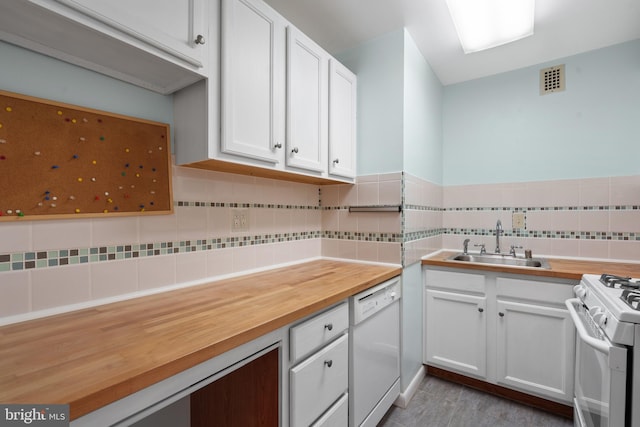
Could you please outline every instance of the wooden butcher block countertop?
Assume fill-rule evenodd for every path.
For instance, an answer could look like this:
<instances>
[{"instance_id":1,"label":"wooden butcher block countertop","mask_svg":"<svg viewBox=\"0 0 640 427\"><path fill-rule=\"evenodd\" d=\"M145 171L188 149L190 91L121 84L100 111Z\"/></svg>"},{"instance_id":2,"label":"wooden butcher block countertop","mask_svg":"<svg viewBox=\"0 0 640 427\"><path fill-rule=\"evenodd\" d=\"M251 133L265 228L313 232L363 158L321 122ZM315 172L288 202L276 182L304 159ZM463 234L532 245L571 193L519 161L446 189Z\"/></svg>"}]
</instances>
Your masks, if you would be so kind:
<instances>
[{"instance_id":1,"label":"wooden butcher block countertop","mask_svg":"<svg viewBox=\"0 0 640 427\"><path fill-rule=\"evenodd\" d=\"M0 327L0 402L42 404L69 403L72 420L153 384L298 320L401 273L400 267L375 265L327 260L317 260L291 266L128 300L63 314Z\"/></svg>"},{"instance_id":2,"label":"wooden butcher block countertop","mask_svg":"<svg viewBox=\"0 0 640 427\"><path fill-rule=\"evenodd\" d=\"M422 265L428 265L498 272L507 273L523 274L535 276L580 280L583 274L595 274L599 275L605 273L633 277L635 278L640 277L640 263L628 263L582 260L554 258L545 258L549 264L550 269L537 268L531 267L514 267L510 266L485 264L448 260L447 258L459 252L442 252L422 260Z\"/></svg>"}]
</instances>

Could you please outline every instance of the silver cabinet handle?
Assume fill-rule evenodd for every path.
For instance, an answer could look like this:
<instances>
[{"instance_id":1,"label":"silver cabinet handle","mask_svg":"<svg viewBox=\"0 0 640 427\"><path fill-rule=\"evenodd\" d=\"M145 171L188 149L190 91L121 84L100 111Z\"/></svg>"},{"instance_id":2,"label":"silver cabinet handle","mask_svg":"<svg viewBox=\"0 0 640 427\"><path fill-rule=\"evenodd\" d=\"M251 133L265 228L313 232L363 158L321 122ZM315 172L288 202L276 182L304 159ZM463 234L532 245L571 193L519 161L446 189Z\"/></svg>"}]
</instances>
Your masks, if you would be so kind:
<instances>
[{"instance_id":1,"label":"silver cabinet handle","mask_svg":"<svg viewBox=\"0 0 640 427\"><path fill-rule=\"evenodd\" d=\"M194 44L204 45L205 43L205 39L203 35L197 35L197 36L194 42L196 43Z\"/></svg>"},{"instance_id":2,"label":"silver cabinet handle","mask_svg":"<svg viewBox=\"0 0 640 427\"><path fill-rule=\"evenodd\" d=\"M274 148L279 149L283 148L282 147L282 144L280 143L276 143L274 146Z\"/></svg>"},{"instance_id":3,"label":"silver cabinet handle","mask_svg":"<svg viewBox=\"0 0 640 427\"><path fill-rule=\"evenodd\" d=\"M333 364L332 360L329 360L324 362L325 366L329 367L330 369L332 366L332 362Z\"/></svg>"},{"instance_id":4,"label":"silver cabinet handle","mask_svg":"<svg viewBox=\"0 0 640 427\"><path fill-rule=\"evenodd\" d=\"M483 313L484 309L480 307L479 306L478 311L481 313Z\"/></svg>"},{"instance_id":5,"label":"silver cabinet handle","mask_svg":"<svg viewBox=\"0 0 640 427\"><path fill-rule=\"evenodd\" d=\"M333 325L334 324L331 323L327 324L324 326L326 330L327 329L329 331L331 331L333 329Z\"/></svg>"},{"instance_id":6,"label":"silver cabinet handle","mask_svg":"<svg viewBox=\"0 0 640 427\"><path fill-rule=\"evenodd\" d=\"M291 151L293 153L297 154L299 152L298 147L294 147Z\"/></svg>"},{"instance_id":7,"label":"silver cabinet handle","mask_svg":"<svg viewBox=\"0 0 640 427\"><path fill-rule=\"evenodd\" d=\"M333 160L334 165L335 164L338 164L339 162L339 158L337 158Z\"/></svg>"}]
</instances>

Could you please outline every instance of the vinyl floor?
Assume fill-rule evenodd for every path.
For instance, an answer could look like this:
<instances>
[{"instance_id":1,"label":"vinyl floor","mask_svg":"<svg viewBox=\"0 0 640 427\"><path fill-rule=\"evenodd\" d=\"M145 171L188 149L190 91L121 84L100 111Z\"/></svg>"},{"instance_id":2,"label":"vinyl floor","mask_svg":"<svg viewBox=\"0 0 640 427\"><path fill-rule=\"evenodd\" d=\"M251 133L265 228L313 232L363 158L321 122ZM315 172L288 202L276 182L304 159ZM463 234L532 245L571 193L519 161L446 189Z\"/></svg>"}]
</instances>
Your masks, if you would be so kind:
<instances>
[{"instance_id":1,"label":"vinyl floor","mask_svg":"<svg viewBox=\"0 0 640 427\"><path fill-rule=\"evenodd\" d=\"M377 427L559 427L573 427L573 421L531 407L507 400L461 385L453 383L431 376L426 376L406 409L392 406Z\"/></svg>"}]
</instances>

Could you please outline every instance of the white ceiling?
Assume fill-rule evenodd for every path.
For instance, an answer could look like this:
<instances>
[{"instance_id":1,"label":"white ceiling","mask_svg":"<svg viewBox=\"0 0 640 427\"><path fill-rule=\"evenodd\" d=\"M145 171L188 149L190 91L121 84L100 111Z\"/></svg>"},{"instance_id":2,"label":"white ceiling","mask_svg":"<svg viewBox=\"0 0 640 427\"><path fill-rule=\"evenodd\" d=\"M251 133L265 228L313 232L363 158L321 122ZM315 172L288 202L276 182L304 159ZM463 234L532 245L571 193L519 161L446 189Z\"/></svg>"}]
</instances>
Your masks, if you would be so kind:
<instances>
[{"instance_id":1,"label":"white ceiling","mask_svg":"<svg viewBox=\"0 0 640 427\"><path fill-rule=\"evenodd\" d=\"M464 55L444 0L265 0L277 11L331 53L335 54L402 27L407 28L418 47L444 85L456 83L541 63L631 40L640 39L640 0L536 0L536 11L534 35L516 42L480 52Z\"/></svg>"}]
</instances>

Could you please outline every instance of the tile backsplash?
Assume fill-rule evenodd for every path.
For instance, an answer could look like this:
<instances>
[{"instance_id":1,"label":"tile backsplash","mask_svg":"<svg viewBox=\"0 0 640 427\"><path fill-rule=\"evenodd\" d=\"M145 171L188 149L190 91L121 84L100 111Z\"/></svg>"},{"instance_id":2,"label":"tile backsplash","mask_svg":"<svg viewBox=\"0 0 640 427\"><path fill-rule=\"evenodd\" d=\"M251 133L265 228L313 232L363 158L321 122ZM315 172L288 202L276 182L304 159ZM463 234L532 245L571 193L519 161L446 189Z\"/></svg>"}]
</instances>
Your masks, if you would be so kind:
<instances>
[{"instance_id":1,"label":"tile backsplash","mask_svg":"<svg viewBox=\"0 0 640 427\"><path fill-rule=\"evenodd\" d=\"M174 214L73 220L8 222L0 226L0 322L12 321L31 312L49 312L95 302L152 292L243 272L322 256L367 261L411 265L430 253L443 249L461 250L463 239L470 237L472 244L485 244L489 252L494 249L496 220L501 220L505 230L501 245L504 251L511 245L523 246L539 255L640 261L640 176L442 187L403 172L358 177L356 184L319 186L179 167L173 167ZM233 209L245 209L249 216L249 231L231 232ZM349 212L349 206L368 206L372 205L401 205L401 212ZM513 211L525 214L525 228L514 229L511 223Z\"/></svg>"}]
</instances>

